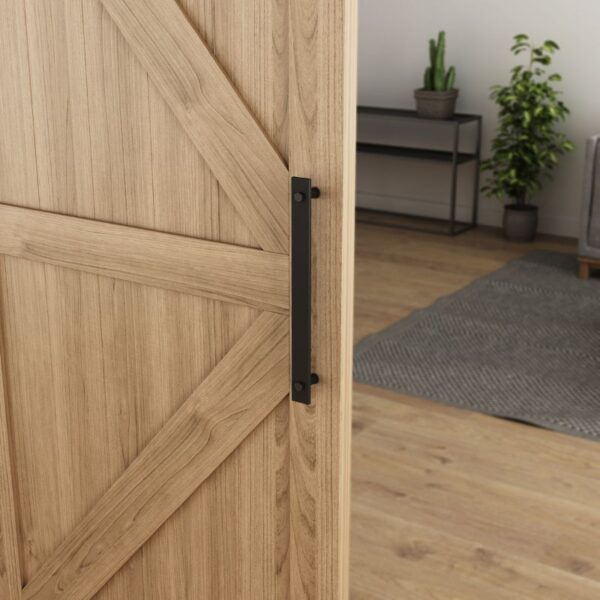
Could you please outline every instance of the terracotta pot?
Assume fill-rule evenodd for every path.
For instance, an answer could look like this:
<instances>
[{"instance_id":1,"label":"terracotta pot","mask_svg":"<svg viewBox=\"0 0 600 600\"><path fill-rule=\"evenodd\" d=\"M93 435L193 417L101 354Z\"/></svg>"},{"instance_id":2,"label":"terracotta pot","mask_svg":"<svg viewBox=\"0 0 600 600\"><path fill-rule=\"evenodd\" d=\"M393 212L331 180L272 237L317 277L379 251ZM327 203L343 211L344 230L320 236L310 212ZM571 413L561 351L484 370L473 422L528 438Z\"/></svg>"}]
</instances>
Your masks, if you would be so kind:
<instances>
[{"instance_id":1,"label":"terracotta pot","mask_svg":"<svg viewBox=\"0 0 600 600\"><path fill-rule=\"evenodd\" d=\"M456 103L459 93L458 88L443 92L419 89L414 91L417 113L421 118L438 119L449 119L454 115Z\"/></svg>"},{"instance_id":2,"label":"terracotta pot","mask_svg":"<svg viewBox=\"0 0 600 600\"><path fill-rule=\"evenodd\" d=\"M534 240L537 231L538 221L538 206L511 204L505 206L504 215L504 235L506 239L513 241L526 242L530 242Z\"/></svg>"}]
</instances>

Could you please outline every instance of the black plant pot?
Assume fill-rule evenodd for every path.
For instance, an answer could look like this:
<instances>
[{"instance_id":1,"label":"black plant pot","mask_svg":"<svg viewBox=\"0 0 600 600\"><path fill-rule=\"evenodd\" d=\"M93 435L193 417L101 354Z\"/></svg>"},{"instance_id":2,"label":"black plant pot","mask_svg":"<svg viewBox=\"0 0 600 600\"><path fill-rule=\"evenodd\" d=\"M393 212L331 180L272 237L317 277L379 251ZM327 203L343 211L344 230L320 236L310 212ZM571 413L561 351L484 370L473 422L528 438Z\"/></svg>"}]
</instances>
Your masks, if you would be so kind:
<instances>
[{"instance_id":1,"label":"black plant pot","mask_svg":"<svg viewBox=\"0 0 600 600\"><path fill-rule=\"evenodd\" d=\"M503 223L504 227L504 234L505 238L512 241L525 242L530 242L534 240L537 231L538 221L538 206L512 204L505 206Z\"/></svg>"}]
</instances>

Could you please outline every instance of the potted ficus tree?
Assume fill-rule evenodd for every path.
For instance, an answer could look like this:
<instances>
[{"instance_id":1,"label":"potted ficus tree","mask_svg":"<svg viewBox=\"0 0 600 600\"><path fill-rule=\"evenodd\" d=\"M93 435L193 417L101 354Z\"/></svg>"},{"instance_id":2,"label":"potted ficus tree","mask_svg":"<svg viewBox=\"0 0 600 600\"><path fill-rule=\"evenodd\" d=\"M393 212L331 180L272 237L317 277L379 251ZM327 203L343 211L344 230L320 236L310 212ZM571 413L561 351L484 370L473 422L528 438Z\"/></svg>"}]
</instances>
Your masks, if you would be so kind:
<instances>
[{"instance_id":1,"label":"potted ficus tree","mask_svg":"<svg viewBox=\"0 0 600 600\"><path fill-rule=\"evenodd\" d=\"M482 190L487 196L499 198L504 204L504 237L517 241L530 241L534 239L537 229L538 207L531 203L534 195L541 190L544 179L549 178L561 155L574 149L573 144L556 127L570 113L553 84L562 80L558 73L548 75L546 70L559 47L553 40L547 40L540 46L534 46L525 33L514 36L514 44L511 49L514 54L528 53L528 63L513 68L510 83L505 86L492 86L491 98L499 105L499 122L495 138L492 143L492 156L482 163L482 169L490 174Z\"/></svg>"},{"instance_id":2,"label":"potted ficus tree","mask_svg":"<svg viewBox=\"0 0 600 600\"><path fill-rule=\"evenodd\" d=\"M425 118L440 119L448 119L453 116L459 91L455 89L456 71L452 65L446 72L445 63L446 35L444 31L438 33L437 43L435 39L429 40L429 51L430 65L425 69L423 87L414 91L418 115Z\"/></svg>"}]
</instances>

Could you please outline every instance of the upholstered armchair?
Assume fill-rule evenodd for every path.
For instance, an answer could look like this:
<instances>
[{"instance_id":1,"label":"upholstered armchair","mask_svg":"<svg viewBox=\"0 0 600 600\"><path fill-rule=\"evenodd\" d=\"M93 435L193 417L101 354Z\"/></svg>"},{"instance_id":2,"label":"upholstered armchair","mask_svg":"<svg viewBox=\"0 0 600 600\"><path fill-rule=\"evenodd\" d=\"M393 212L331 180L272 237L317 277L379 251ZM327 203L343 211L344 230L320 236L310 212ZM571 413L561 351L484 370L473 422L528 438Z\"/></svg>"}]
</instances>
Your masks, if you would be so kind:
<instances>
[{"instance_id":1,"label":"upholstered armchair","mask_svg":"<svg viewBox=\"0 0 600 600\"><path fill-rule=\"evenodd\" d=\"M589 139L587 144L583 202L580 230L579 247L579 272L581 278L588 279L591 267L600 269L600 135L595 135Z\"/></svg>"}]
</instances>

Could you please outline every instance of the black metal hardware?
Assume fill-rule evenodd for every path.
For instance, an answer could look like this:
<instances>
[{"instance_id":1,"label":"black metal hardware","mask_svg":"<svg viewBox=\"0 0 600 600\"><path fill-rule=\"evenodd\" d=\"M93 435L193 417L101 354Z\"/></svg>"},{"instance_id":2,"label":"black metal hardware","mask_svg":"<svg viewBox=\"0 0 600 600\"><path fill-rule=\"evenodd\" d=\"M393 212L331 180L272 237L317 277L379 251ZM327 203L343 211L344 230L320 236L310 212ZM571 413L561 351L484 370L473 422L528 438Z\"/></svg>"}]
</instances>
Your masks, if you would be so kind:
<instances>
[{"instance_id":1,"label":"black metal hardware","mask_svg":"<svg viewBox=\"0 0 600 600\"><path fill-rule=\"evenodd\" d=\"M319 382L319 376L311 372L311 275L311 200L320 197L320 188L313 187L310 179L293 176L291 184L292 206L291 210L292 230L291 256L292 340L291 346L292 358L292 400L308 405L311 405L311 386Z\"/></svg>"}]
</instances>

